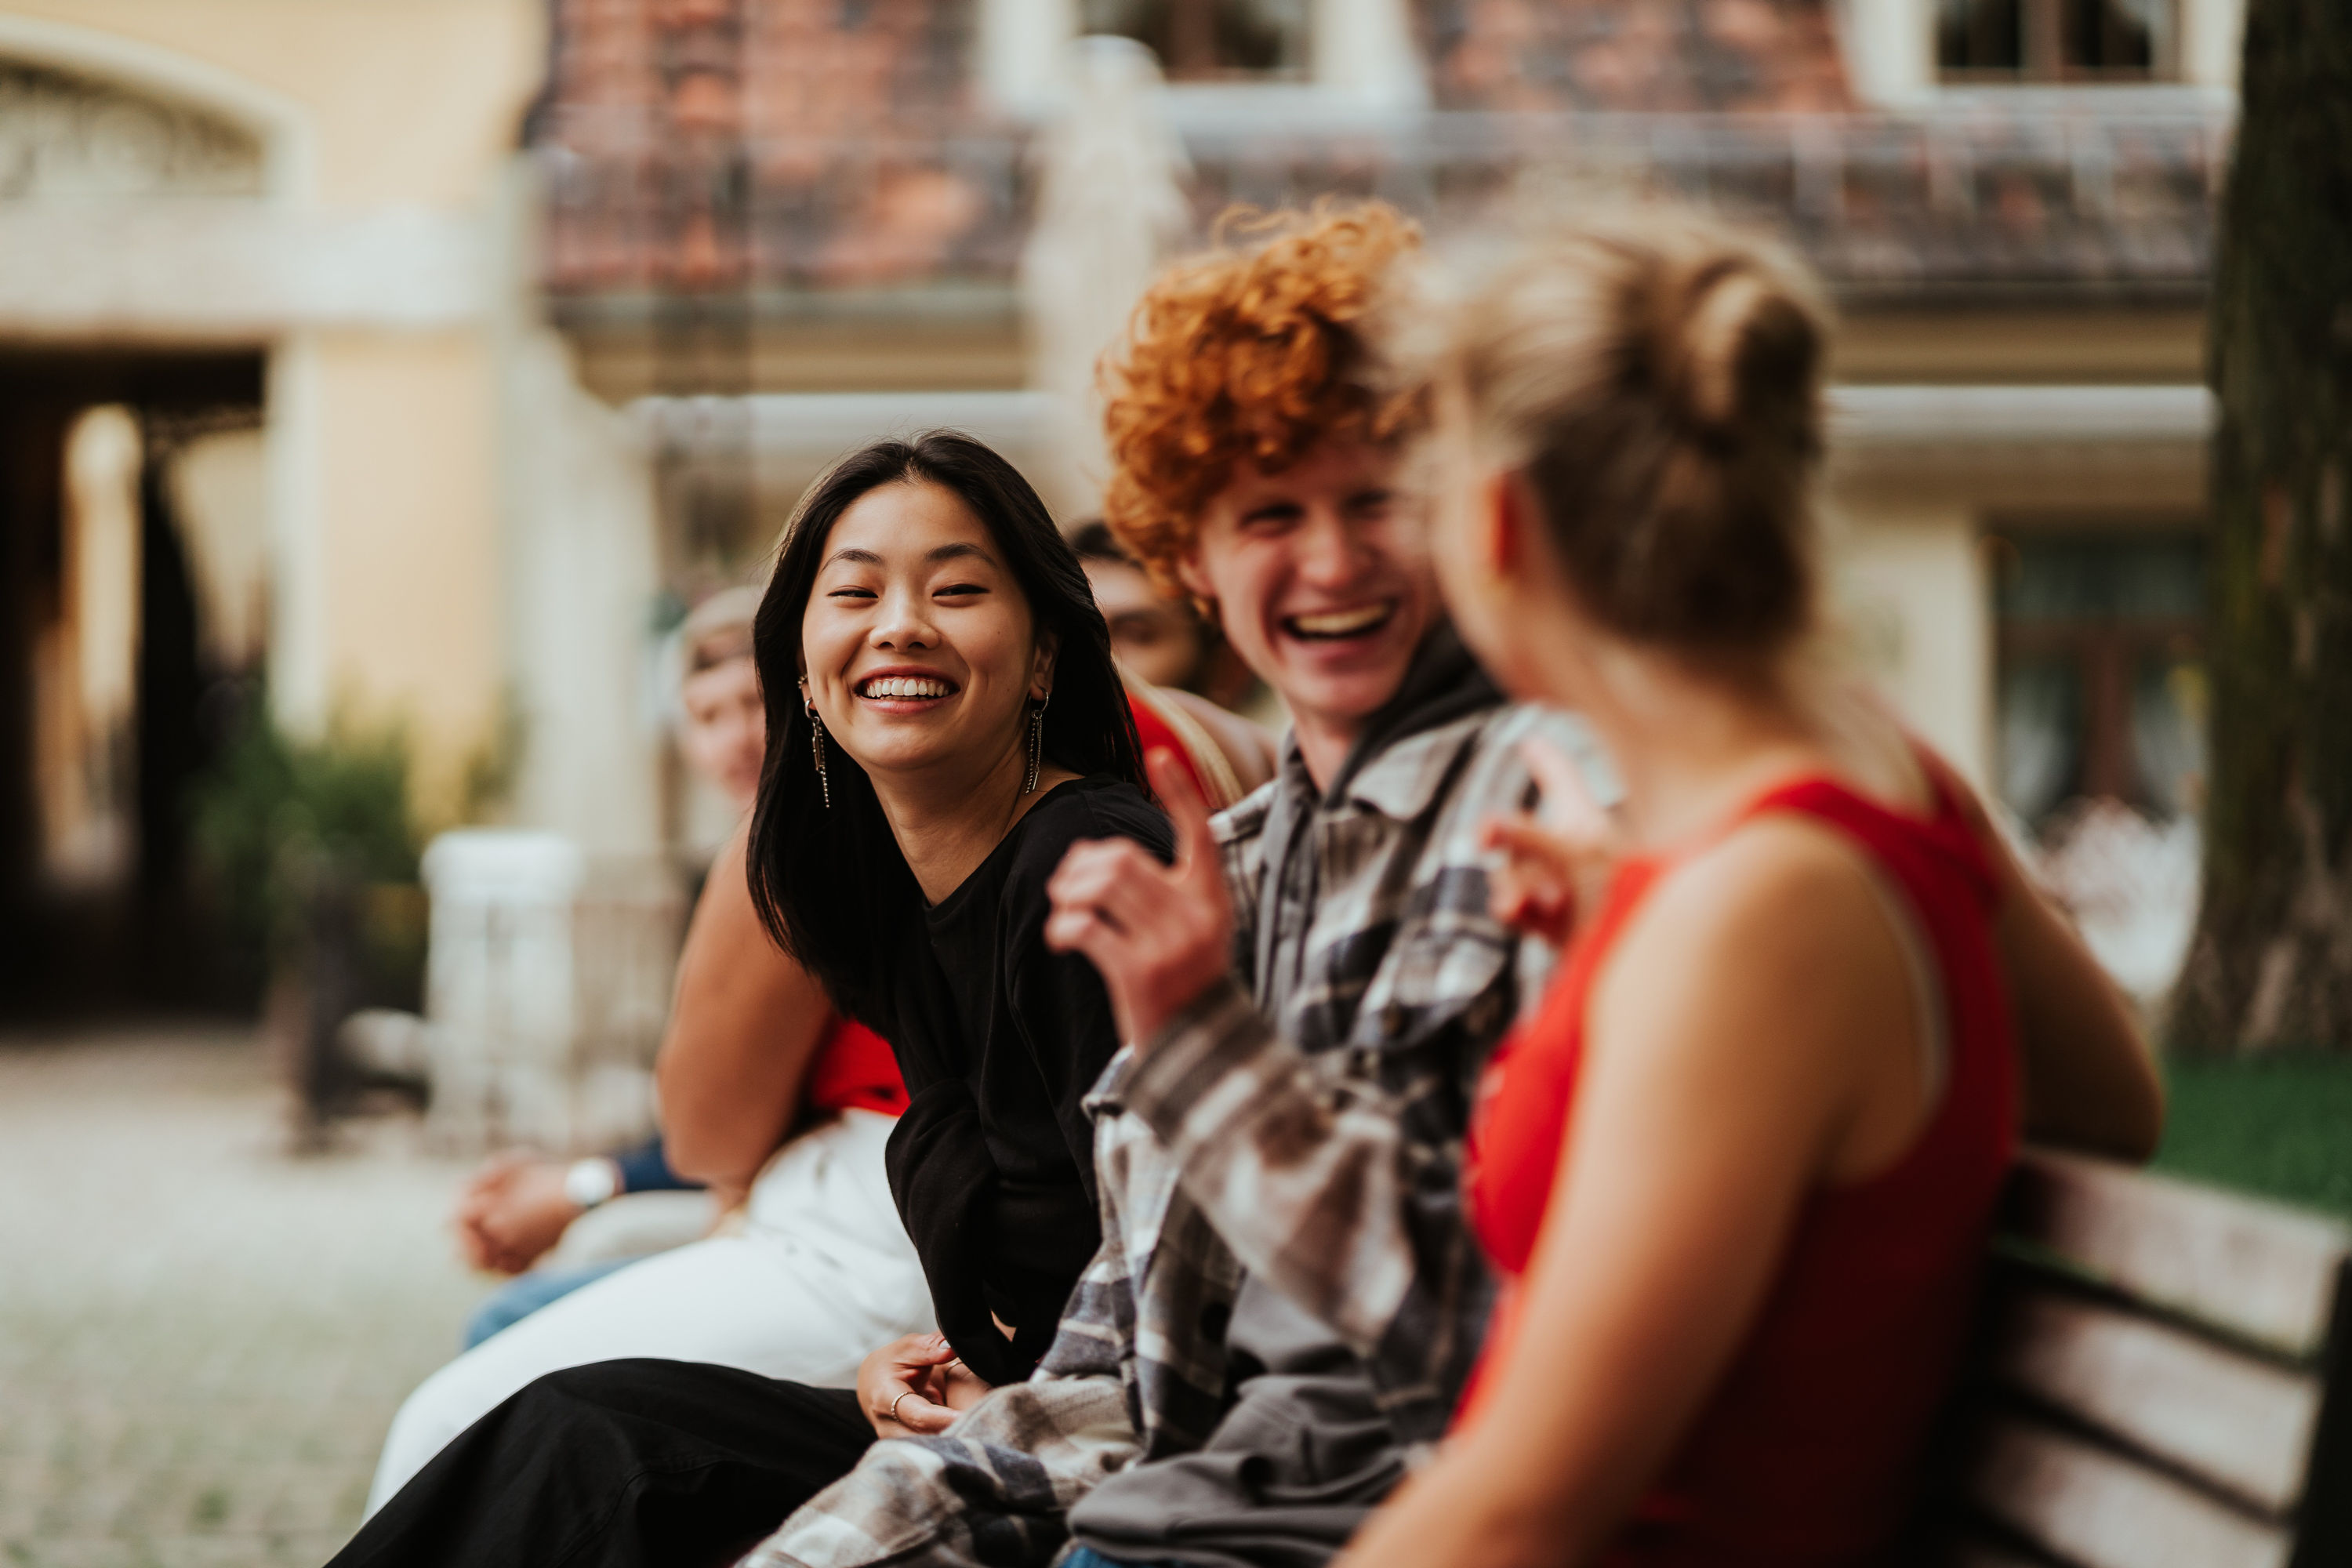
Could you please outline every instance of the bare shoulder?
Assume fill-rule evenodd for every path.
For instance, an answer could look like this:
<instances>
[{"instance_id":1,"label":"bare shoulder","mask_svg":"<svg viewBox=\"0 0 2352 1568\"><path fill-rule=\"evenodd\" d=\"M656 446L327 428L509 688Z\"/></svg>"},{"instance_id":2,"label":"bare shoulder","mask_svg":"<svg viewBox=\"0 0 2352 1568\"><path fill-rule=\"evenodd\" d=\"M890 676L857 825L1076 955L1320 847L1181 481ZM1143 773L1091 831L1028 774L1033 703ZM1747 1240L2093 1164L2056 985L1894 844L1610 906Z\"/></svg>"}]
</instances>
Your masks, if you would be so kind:
<instances>
[{"instance_id":1,"label":"bare shoulder","mask_svg":"<svg viewBox=\"0 0 2352 1568\"><path fill-rule=\"evenodd\" d=\"M1874 923L1877 907L1861 851L1835 829L1796 815L1776 813L1757 817L1665 873L1626 937L1628 942L1667 931L1681 931L1691 940L1710 940L1799 952L1850 935L1857 924Z\"/></svg>"},{"instance_id":2,"label":"bare shoulder","mask_svg":"<svg viewBox=\"0 0 2352 1568\"><path fill-rule=\"evenodd\" d=\"M1757 818L1665 873L1628 925L1600 978L1594 1004L1620 1020L1664 1029L1703 1056L1738 1059L1768 1037L1790 1050L1839 1057L1879 1028L1901 1025L1906 994L1903 954L1886 923L1860 850L1834 830L1799 816L1776 814Z\"/></svg>"}]
</instances>

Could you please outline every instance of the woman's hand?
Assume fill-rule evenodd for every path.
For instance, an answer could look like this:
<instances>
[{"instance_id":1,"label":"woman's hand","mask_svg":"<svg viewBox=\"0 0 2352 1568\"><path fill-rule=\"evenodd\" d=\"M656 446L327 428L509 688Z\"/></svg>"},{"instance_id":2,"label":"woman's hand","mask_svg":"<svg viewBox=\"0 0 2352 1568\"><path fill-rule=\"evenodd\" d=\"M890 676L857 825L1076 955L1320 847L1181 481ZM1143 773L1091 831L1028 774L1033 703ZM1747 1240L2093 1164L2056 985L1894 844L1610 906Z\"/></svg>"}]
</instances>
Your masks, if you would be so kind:
<instances>
[{"instance_id":1,"label":"woman's hand","mask_svg":"<svg viewBox=\"0 0 2352 1568\"><path fill-rule=\"evenodd\" d=\"M1507 859L1491 879L1490 907L1496 918L1512 928L1542 938L1555 947L1563 946L1574 925L1579 903L1597 892L1607 868L1622 850L1621 836L1608 813L1594 802L1574 761L1549 742L1531 738L1521 744L1521 754L1541 793L1537 811L1488 819L1482 837L1486 847L1502 850Z\"/></svg>"},{"instance_id":2,"label":"woman's hand","mask_svg":"<svg viewBox=\"0 0 2352 1568\"><path fill-rule=\"evenodd\" d=\"M493 1156L470 1178L453 1215L462 1254L472 1267L512 1275L524 1272L558 1242L568 1226L583 1211L565 1191L567 1163L512 1151Z\"/></svg>"},{"instance_id":3,"label":"woman's hand","mask_svg":"<svg viewBox=\"0 0 2352 1568\"><path fill-rule=\"evenodd\" d=\"M1176 859L1166 868L1134 841L1121 838L1074 844L1048 885L1054 909L1043 933L1050 948L1084 953L1102 974L1125 1039L1141 1046L1231 968L1233 919L1219 852L1205 805L1172 752L1160 748L1148 759L1152 783L1176 829Z\"/></svg>"},{"instance_id":4,"label":"woman's hand","mask_svg":"<svg viewBox=\"0 0 2352 1568\"><path fill-rule=\"evenodd\" d=\"M857 1383L860 1404L880 1438L933 1435L945 1430L960 1413L973 1406L991 1387L963 1364L943 1334L930 1333L905 1336L870 1353L861 1364Z\"/></svg>"}]
</instances>

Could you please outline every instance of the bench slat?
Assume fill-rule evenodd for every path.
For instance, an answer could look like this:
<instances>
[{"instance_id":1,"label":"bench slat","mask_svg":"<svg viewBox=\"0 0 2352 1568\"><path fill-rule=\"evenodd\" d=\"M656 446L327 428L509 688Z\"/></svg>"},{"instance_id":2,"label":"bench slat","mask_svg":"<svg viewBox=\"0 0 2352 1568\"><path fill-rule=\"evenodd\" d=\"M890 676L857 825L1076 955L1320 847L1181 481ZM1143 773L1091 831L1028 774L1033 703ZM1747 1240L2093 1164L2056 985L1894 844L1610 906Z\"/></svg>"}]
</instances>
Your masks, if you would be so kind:
<instances>
[{"instance_id":1,"label":"bench slat","mask_svg":"<svg viewBox=\"0 0 2352 1568\"><path fill-rule=\"evenodd\" d=\"M2032 1150L2022 1153L2005 1198L2002 1229L2055 1253L2120 1292L2190 1316L2297 1358L2310 1358L2323 1346L2330 1324L2338 1270L2352 1251L2352 1229L2274 1205L2052 1151Z\"/></svg>"},{"instance_id":2,"label":"bench slat","mask_svg":"<svg viewBox=\"0 0 2352 1568\"><path fill-rule=\"evenodd\" d=\"M1968 1471L1968 1499L1991 1517L2056 1556L2087 1568L2285 1568L2294 1544L2290 1534L2219 1503L2154 1470L2038 1423L2010 1415L1987 1421Z\"/></svg>"},{"instance_id":3,"label":"bench slat","mask_svg":"<svg viewBox=\"0 0 2352 1568\"><path fill-rule=\"evenodd\" d=\"M2289 1513L2300 1500L2321 1401L2320 1381L2202 1341L2183 1330L2106 1305L2020 1281L2000 1300L1990 1369L1999 1381L2247 1500L2275 1517Z\"/></svg>"},{"instance_id":4,"label":"bench slat","mask_svg":"<svg viewBox=\"0 0 2352 1568\"><path fill-rule=\"evenodd\" d=\"M2321 1365L2326 1391L2319 1415L2309 1465L2309 1479L2297 1518L2298 1538L2294 1568L2342 1568L2352 1562L2352 1263L2347 1265L2338 1287L2336 1320Z\"/></svg>"}]
</instances>

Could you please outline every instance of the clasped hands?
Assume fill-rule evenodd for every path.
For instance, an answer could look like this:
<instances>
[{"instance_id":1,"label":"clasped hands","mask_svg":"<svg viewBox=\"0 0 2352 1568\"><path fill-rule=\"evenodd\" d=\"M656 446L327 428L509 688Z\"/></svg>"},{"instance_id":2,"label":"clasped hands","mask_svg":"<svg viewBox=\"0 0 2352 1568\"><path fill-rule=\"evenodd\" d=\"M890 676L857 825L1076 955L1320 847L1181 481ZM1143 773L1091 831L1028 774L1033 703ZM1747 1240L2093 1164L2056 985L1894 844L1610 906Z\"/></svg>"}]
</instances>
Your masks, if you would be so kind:
<instances>
[{"instance_id":1,"label":"clasped hands","mask_svg":"<svg viewBox=\"0 0 2352 1568\"><path fill-rule=\"evenodd\" d=\"M452 1217L465 1259L474 1268L514 1276L528 1269L559 1242L566 1227L583 1212L564 1190L565 1163L524 1152L511 1151L493 1155L468 1180Z\"/></svg>"}]
</instances>

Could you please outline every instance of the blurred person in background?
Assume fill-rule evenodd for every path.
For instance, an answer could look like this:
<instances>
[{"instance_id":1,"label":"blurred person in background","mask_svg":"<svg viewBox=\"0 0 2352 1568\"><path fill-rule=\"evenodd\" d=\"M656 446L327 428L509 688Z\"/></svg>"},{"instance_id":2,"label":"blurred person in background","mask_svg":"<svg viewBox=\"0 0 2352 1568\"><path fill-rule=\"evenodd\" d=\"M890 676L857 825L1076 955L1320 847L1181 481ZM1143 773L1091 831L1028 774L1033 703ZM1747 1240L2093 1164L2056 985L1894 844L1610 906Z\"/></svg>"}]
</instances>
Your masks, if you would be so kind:
<instances>
[{"instance_id":1,"label":"blurred person in background","mask_svg":"<svg viewBox=\"0 0 2352 1568\"><path fill-rule=\"evenodd\" d=\"M661 1564L721 1562L853 1465L877 1439L939 1432L992 1384L1020 1382L1033 1370L1099 1236L1091 1125L1083 1101L1118 1043L1108 1000L1091 965L1045 945L1046 881L1074 841L1113 837L1164 859L1172 847L1167 820L1143 791L1133 720L1086 575L1031 486L993 450L951 432L875 444L838 463L803 500L763 602L754 637L768 712L769 756L741 863L745 902L823 991L887 1036L911 1098L883 1151L892 1215L863 1180L841 1182L829 1212L810 1215L793 1261L845 1302L871 1293L876 1234L904 1223L940 1332L908 1334L838 1363L830 1377L788 1380L727 1364L686 1364L664 1349L541 1376L457 1436L364 1525L338 1564ZM485 1344L476 1354L698 1251L692 1247L625 1269ZM662 1079L674 1159L687 1164L689 1110ZM742 1292L745 1310L791 1317L803 1304L769 1290ZM723 863L704 905L740 881ZM671 1291L668 1311L699 1310L689 1290Z\"/></svg>"},{"instance_id":2,"label":"blurred person in background","mask_svg":"<svg viewBox=\"0 0 2352 1568\"><path fill-rule=\"evenodd\" d=\"M1146 752L1161 746L1181 748L1195 783L1213 810L1229 806L1272 777L1279 757L1275 738L1262 724L1232 710L1233 697L1265 689L1231 654L1216 630L1188 599L1162 593L1102 521L1090 519L1072 531L1071 541L1086 571L1137 712L1139 732ZM1238 681L1223 673L1225 665L1237 664L1244 678Z\"/></svg>"},{"instance_id":3,"label":"blurred person in background","mask_svg":"<svg viewBox=\"0 0 2352 1568\"><path fill-rule=\"evenodd\" d=\"M698 1182L688 1181L670 1168L659 1134L641 1145L580 1161L563 1161L519 1151L493 1156L466 1185L454 1217L462 1257L475 1268L525 1277L494 1293L467 1322L466 1349L574 1289L635 1259L707 1235L720 1210ZM751 638L761 590L742 584L707 596L686 618L677 634L685 672L679 689L679 749L689 768L719 790L739 815L749 813L764 754L765 722Z\"/></svg>"},{"instance_id":4,"label":"blurred person in background","mask_svg":"<svg viewBox=\"0 0 2352 1568\"><path fill-rule=\"evenodd\" d=\"M1160 593L1101 519L1089 519L1072 531L1071 537L1110 632L1114 652L1125 672L1161 688L1192 690L1202 678L1213 643L1213 633L1189 602Z\"/></svg>"},{"instance_id":5,"label":"blurred person in background","mask_svg":"<svg viewBox=\"0 0 2352 1568\"><path fill-rule=\"evenodd\" d=\"M372 1513L456 1435L533 1378L564 1367L636 1354L709 1362L814 1380L851 1375L873 1342L929 1326L918 1260L888 1200L881 1150L907 1097L887 1044L835 1013L818 984L767 937L750 897L740 826L708 872L681 954L673 1012L656 1065L666 1135L640 1148L575 1163L510 1154L493 1161L469 1185L457 1214L461 1246L477 1266L521 1269L571 1232L604 1228L604 1259L532 1271L494 1295L469 1323L467 1352L419 1386L394 1419L370 1494ZM745 585L710 596L683 624L682 749L689 763L748 813L765 754L766 721L751 636L761 591ZM710 1195L646 1215L647 1193L707 1185Z\"/></svg>"},{"instance_id":6,"label":"blurred person in background","mask_svg":"<svg viewBox=\"0 0 2352 1568\"><path fill-rule=\"evenodd\" d=\"M716 785L739 812L748 813L755 798L765 753L765 712L751 639L761 590L747 584L721 590L699 603L681 625L679 637L685 669L679 695L682 718L679 748L689 767Z\"/></svg>"}]
</instances>

